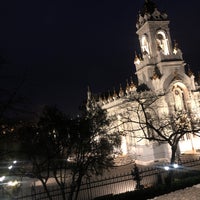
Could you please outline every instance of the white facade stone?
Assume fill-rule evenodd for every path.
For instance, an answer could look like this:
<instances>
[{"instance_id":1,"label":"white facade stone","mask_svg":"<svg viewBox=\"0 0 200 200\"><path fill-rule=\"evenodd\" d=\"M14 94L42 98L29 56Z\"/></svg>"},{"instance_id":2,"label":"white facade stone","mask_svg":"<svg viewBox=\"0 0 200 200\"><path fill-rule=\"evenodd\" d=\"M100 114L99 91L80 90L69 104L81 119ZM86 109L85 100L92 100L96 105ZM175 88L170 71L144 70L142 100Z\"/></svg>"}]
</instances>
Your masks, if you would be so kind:
<instances>
[{"instance_id":1,"label":"white facade stone","mask_svg":"<svg viewBox=\"0 0 200 200\"><path fill-rule=\"evenodd\" d=\"M116 92L113 98L110 96L106 99L96 102L103 107L102 108L107 110L108 116L113 119L110 125L123 134L122 138L121 155L128 157L140 164L149 164L149 163L161 160L170 160L170 147L166 144L160 144L140 138L145 136L139 124L131 122L134 121L138 121L138 115L136 111L138 108L138 103L134 100L138 95L142 98L153 96L163 95L153 104L158 116L166 116L178 110L184 110L197 118L200 119L200 93L198 89L199 87L197 83L195 83L195 78L193 74L190 77L185 70L185 63L182 57L182 53L180 49L178 49L177 44L173 47L169 27L169 21L166 14L161 12L155 7L153 12L152 9L152 1L146 1L144 6L147 6L146 12L141 12L136 26L138 38L140 42L142 57L136 55L135 64L136 74L138 81L138 85L146 85L149 89L149 91L139 92L136 91L136 87L132 83L125 89L120 88L119 94L116 97ZM200 150L200 138L192 135L188 138L184 137L179 144L179 149L180 153L195 152ZM129 123L127 119L131 119ZM127 123L122 123L123 121Z\"/></svg>"}]
</instances>

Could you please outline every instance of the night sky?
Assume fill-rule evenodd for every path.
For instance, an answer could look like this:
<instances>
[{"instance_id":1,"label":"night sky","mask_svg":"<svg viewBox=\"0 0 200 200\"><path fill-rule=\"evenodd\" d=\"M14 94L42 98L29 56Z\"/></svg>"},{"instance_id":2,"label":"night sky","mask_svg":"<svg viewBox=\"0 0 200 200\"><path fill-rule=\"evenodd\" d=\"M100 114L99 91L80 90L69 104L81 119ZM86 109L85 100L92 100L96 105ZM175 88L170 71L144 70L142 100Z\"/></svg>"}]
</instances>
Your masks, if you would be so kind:
<instances>
[{"instance_id":1,"label":"night sky","mask_svg":"<svg viewBox=\"0 0 200 200\"><path fill-rule=\"evenodd\" d=\"M98 93L112 91L114 87L117 91L120 83L125 86L127 79L134 75L135 69L133 62L135 51L139 52L139 44L135 27L138 11L142 6L145 0L88 0L84 1L78 0L74 1L66 0L2 0L0 4L0 22L1 26L0 33L0 80L1 88L12 90L19 86L18 94L25 97L30 107L36 110L45 104L52 105L56 105L62 110L67 113L76 113L79 106L86 97L87 86L89 85L94 93ZM176 39L183 54L185 62L188 63L193 71L197 72L199 67L200 25L200 17L199 4L197 0L192 0L188 1L184 0L154 0L160 10L167 13L171 22L170 27L172 40Z\"/></svg>"}]
</instances>

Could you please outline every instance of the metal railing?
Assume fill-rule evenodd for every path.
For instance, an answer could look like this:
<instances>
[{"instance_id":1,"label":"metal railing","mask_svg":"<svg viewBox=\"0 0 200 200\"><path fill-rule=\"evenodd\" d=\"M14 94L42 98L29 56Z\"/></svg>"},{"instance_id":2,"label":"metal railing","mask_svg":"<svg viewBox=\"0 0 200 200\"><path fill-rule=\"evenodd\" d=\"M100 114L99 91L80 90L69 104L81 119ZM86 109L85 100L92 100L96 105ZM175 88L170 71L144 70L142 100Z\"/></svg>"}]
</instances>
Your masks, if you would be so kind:
<instances>
[{"instance_id":1,"label":"metal railing","mask_svg":"<svg viewBox=\"0 0 200 200\"><path fill-rule=\"evenodd\" d=\"M100 196L113 195L135 190L136 184L130 171L115 175L109 177L99 178L95 180L92 178L87 178L81 186L78 197L78 200L90 200ZM164 183L167 172L164 167L168 163L164 163L161 165L155 165L151 167L147 168L143 167L139 168L139 172L141 179L141 184L145 187L149 187L156 184ZM200 170L200 162L199 158L194 160L186 160L182 161L180 169L181 170L175 169L176 174L185 172L190 173ZM46 193L42 190L33 187L30 195L26 195L14 198L17 200L39 200L37 199L43 200L48 199ZM53 186L49 187L50 194L54 200L62 199L61 193L59 189ZM69 189L66 189L66 196L69 195Z\"/></svg>"}]
</instances>

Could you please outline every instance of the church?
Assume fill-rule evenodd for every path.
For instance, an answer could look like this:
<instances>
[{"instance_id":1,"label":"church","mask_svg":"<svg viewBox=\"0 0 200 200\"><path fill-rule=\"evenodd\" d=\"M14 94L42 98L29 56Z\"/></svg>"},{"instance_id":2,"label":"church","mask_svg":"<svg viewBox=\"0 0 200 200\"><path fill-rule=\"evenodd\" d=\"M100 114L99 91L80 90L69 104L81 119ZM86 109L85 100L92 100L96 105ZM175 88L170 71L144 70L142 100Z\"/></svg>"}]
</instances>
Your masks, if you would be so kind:
<instances>
[{"instance_id":1,"label":"church","mask_svg":"<svg viewBox=\"0 0 200 200\"><path fill-rule=\"evenodd\" d=\"M169 21L168 16L165 12L161 12L153 1L149 0L145 0L143 7L140 10L136 25L137 33L140 45L140 53L136 53L134 61L135 67L135 73L137 80L137 85L133 80L127 81L126 89L120 86L119 91L114 91L105 95L101 95L97 98L94 98L89 89L87 103L93 101L107 111L107 115L111 120L110 131L119 131L122 135L122 141L119 149L119 158L124 162L134 161L139 164L146 165L159 161L170 161L170 146L166 143L162 142L160 143L145 139L144 135L144 131L149 131L146 126L145 130L141 126L140 118L144 117L144 113L138 112L138 97L144 101L148 99L152 99L152 106L149 112L149 119L154 114L151 112L156 112L160 119L166 118L178 112L185 112L187 121L193 118L199 122L200 116L200 86L196 81L191 69L185 70L186 64L182 56L182 52L179 48L177 42L172 42L170 34ZM190 134L184 134L180 140L178 146L178 150L180 154L190 153L197 153L200 149L200 137ZM158 120L157 127L162 122Z\"/></svg>"}]
</instances>

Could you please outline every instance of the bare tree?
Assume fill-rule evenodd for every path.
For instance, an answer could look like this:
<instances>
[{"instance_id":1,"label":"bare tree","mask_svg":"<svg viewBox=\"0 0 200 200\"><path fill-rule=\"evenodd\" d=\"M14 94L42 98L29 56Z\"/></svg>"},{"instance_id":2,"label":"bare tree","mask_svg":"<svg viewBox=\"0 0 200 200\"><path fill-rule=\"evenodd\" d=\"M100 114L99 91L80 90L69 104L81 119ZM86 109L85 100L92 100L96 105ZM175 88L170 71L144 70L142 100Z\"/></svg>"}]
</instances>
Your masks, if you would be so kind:
<instances>
[{"instance_id":1,"label":"bare tree","mask_svg":"<svg viewBox=\"0 0 200 200\"><path fill-rule=\"evenodd\" d=\"M109 124L109 121L106 116L106 112L98 107L91 111L84 110L80 116L73 118L68 117L55 107L45 107L36 125L27 127L23 126L19 131L19 133L24 151L31 161L32 166L31 171L32 175L40 180L47 194L49 199L52 199L48 186L48 182L49 178L53 178L55 181L61 192L63 199L77 199L82 181L85 176L93 174L99 174L103 172L103 170L112 167L114 163L112 155L113 150L116 145L119 145L120 141L118 134L113 133L111 134L107 134L107 128ZM69 194L66 193L67 190Z\"/></svg>"},{"instance_id":2,"label":"bare tree","mask_svg":"<svg viewBox=\"0 0 200 200\"><path fill-rule=\"evenodd\" d=\"M156 96L153 92L146 92L140 93L129 99L127 103L131 103L131 106L127 106L124 112L121 116L121 122L120 126L123 126L123 133L128 134L131 132L134 138L139 142L142 140L146 140L150 142L156 142L161 145L166 143L170 146L171 152L170 162L170 166L174 166L176 162L176 157L179 143L185 136L189 137L193 135L200 136L200 132L199 119L190 112L183 110L179 110L172 112L165 110L163 111L162 105L160 100L165 96L163 95ZM173 170L170 171L168 178L168 184L171 184L173 180Z\"/></svg>"},{"instance_id":3,"label":"bare tree","mask_svg":"<svg viewBox=\"0 0 200 200\"><path fill-rule=\"evenodd\" d=\"M127 108L126 113L122 116L121 124L131 123L134 125L129 128L124 128L124 132L133 132L135 138L139 141L145 139L149 141L155 141L161 144L166 142L170 146L171 150L171 156L170 163L174 165L176 158L176 154L179 142L186 134L189 135L194 134L192 135L200 136L199 134L200 128L199 123L199 119L195 118L191 113L183 110L176 111L171 113L170 112L166 113L162 112L162 107L161 109L159 105L159 101L164 95L156 96L155 94L149 93L146 96L139 94L132 98L131 101L134 102L134 106ZM136 134L140 131L143 134Z\"/></svg>"}]
</instances>

